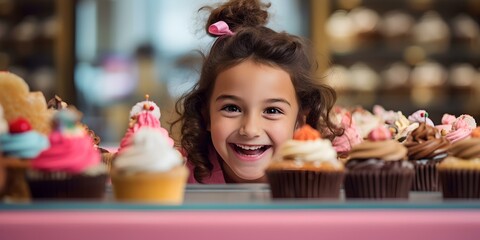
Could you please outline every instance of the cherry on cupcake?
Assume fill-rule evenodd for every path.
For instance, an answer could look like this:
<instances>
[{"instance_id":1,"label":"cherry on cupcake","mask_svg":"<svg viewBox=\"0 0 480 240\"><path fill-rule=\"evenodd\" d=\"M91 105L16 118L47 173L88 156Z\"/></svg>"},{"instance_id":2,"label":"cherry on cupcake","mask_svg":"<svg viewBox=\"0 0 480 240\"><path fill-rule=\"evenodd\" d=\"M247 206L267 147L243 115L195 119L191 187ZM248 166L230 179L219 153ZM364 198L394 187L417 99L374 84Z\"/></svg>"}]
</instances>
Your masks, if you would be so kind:
<instances>
[{"instance_id":1,"label":"cherry on cupcake","mask_svg":"<svg viewBox=\"0 0 480 240\"><path fill-rule=\"evenodd\" d=\"M32 128L29 122L26 118L20 117L14 120L15 121L10 122L9 127L9 131L11 134L20 133L22 133L31 130Z\"/></svg>"}]
</instances>

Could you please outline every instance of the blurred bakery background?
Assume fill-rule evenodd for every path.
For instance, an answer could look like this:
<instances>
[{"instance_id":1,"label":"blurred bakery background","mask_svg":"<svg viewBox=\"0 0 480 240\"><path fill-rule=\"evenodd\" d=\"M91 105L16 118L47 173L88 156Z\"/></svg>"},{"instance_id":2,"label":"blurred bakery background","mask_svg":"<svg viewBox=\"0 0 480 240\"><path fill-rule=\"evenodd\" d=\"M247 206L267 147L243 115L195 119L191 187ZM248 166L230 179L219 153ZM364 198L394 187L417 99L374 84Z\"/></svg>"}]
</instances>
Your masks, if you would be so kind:
<instances>
[{"instance_id":1,"label":"blurred bakery background","mask_svg":"<svg viewBox=\"0 0 480 240\"><path fill-rule=\"evenodd\" d=\"M168 128L175 117L174 104L177 98L191 87L197 78L202 58L196 50L206 51L214 39L206 36L203 29L205 14L196 12L201 6L215 4L217 0L0 0L0 70L7 70L22 76L33 90L43 92L47 100L56 94L83 112L83 121L101 137L104 145L116 145L127 127L129 110L134 103L143 99L146 93L160 106L162 113L161 124ZM339 95L338 104L346 107L361 106L370 111L376 103L390 110L401 110L406 116L421 108L427 110L435 123L439 123L443 113L458 115L468 113L480 120L480 0L271 0L273 13L269 25L273 29L303 36L310 39L314 45L319 63L318 77L335 88Z\"/></svg>"}]
</instances>

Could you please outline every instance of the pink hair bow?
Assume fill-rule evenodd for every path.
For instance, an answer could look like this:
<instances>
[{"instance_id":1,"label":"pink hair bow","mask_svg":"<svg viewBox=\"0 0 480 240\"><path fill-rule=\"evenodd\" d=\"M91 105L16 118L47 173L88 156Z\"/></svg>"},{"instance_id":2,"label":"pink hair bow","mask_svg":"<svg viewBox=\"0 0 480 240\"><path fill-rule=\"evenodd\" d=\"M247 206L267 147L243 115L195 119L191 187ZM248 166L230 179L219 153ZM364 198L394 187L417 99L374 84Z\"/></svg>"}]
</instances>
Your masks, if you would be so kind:
<instances>
[{"instance_id":1,"label":"pink hair bow","mask_svg":"<svg viewBox=\"0 0 480 240\"><path fill-rule=\"evenodd\" d=\"M228 25L226 22L222 21L217 21L219 22L214 23L209 26L208 31L209 33L214 35L219 36L225 35L230 36L234 35L234 33L230 30Z\"/></svg>"}]
</instances>

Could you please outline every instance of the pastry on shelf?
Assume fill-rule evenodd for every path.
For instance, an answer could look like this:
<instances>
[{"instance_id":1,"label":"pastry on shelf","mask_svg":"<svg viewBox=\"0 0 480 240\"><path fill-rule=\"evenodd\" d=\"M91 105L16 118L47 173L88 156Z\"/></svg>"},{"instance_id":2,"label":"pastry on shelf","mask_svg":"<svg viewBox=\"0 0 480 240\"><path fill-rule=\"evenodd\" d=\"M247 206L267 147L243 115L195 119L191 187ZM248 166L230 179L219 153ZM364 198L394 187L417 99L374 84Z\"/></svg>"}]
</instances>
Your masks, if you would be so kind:
<instances>
[{"instance_id":1,"label":"pastry on shelf","mask_svg":"<svg viewBox=\"0 0 480 240\"><path fill-rule=\"evenodd\" d=\"M350 82L354 90L361 91L372 92L377 90L381 84L379 74L369 66L365 63L361 62L357 62L350 67L350 78L351 76Z\"/></svg>"},{"instance_id":2,"label":"pastry on shelf","mask_svg":"<svg viewBox=\"0 0 480 240\"><path fill-rule=\"evenodd\" d=\"M445 100L446 90L445 84L447 80L447 71L440 63L432 61L427 61L421 63L414 67L411 74L411 93L410 97L415 104L419 106L428 106L435 102L437 104L441 104Z\"/></svg>"},{"instance_id":3,"label":"pastry on shelf","mask_svg":"<svg viewBox=\"0 0 480 240\"><path fill-rule=\"evenodd\" d=\"M413 26L415 22L414 18L409 14L403 11L399 10L392 10L394 11L389 11L384 14L381 19L379 27L379 30L382 36L386 38L388 44L400 43L406 40L410 37Z\"/></svg>"},{"instance_id":4,"label":"pastry on shelf","mask_svg":"<svg viewBox=\"0 0 480 240\"><path fill-rule=\"evenodd\" d=\"M456 43L463 45L473 50L480 50L480 27L478 22L474 20L471 16L464 13L462 13L453 18L452 22L453 34L454 38L453 38Z\"/></svg>"},{"instance_id":5,"label":"pastry on shelf","mask_svg":"<svg viewBox=\"0 0 480 240\"><path fill-rule=\"evenodd\" d=\"M355 24L346 11L342 10L336 10L333 14L329 16L326 22L326 33L330 40L330 47L334 52L343 53L347 53L353 51L357 46L358 42L356 28Z\"/></svg>"},{"instance_id":6,"label":"pastry on shelf","mask_svg":"<svg viewBox=\"0 0 480 240\"><path fill-rule=\"evenodd\" d=\"M413 28L413 39L414 43L421 46L427 50L427 52L445 52L449 47L450 41L450 37L451 33L448 25L436 11L428 11L420 18Z\"/></svg>"},{"instance_id":7,"label":"pastry on shelf","mask_svg":"<svg viewBox=\"0 0 480 240\"><path fill-rule=\"evenodd\" d=\"M449 83L452 87L465 89L466 88L471 88L473 84L476 80L478 72L477 71L471 63L458 63L453 65L452 65L449 72Z\"/></svg>"},{"instance_id":8,"label":"pastry on shelf","mask_svg":"<svg viewBox=\"0 0 480 240\"><path fill-rule=\"evenodd\" d=\"M350 74L349 69L342 65L332 65L327 72L326 79L328 85L332 87L338 92L342 92L346 91L351 90L351 84L350 80L351 78Z\"/></svg>"},{"instance_id":9,"label":"pastry on shelf","mask_svg":"<svg viewBox=\"0 0 480 240\"><path fill-rule=\"evenodd\" d=\"M355 31L357 34L357 38L364 43L369 42L375 44L377 43L374 41L378 31L379 20L380 18L378 14L375 10L364 7L358 7L351 10L348 15L352 20L356 29Z\"/></svg>"},{"instance_id":10,"label":"pastry on shelf","mask_svg":"<svg viewBox=\"0 0 480 240\"><path fill-rule=\"evenodd\" d=\"M383 89L388 90L392 90L397 91L408 86L410 77L411 69L408 65L403 62L394 62L381 73L381 77L383 80Z\"/></svg>"}]
</instances>

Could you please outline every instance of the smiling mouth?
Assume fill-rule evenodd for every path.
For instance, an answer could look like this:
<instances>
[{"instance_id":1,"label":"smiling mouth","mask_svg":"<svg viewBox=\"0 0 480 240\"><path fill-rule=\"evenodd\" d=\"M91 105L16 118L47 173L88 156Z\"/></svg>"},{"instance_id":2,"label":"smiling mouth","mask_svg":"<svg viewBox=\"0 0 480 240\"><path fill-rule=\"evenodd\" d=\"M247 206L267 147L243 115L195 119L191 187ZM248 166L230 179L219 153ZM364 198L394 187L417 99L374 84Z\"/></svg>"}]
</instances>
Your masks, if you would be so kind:
<instances>
[{"instance_id":1,"label":"smiling mouth","mask_svg":"<svg viewBox=\"0 0 480 240\"><path fill-rule=\"evenodd\" d=\"M253 156L257 156L262 154L272 146L270 145L248 145L234 144L230 144L233 150L239 154L241 155L253 157Z\"/></svg>"}]
</instances>

